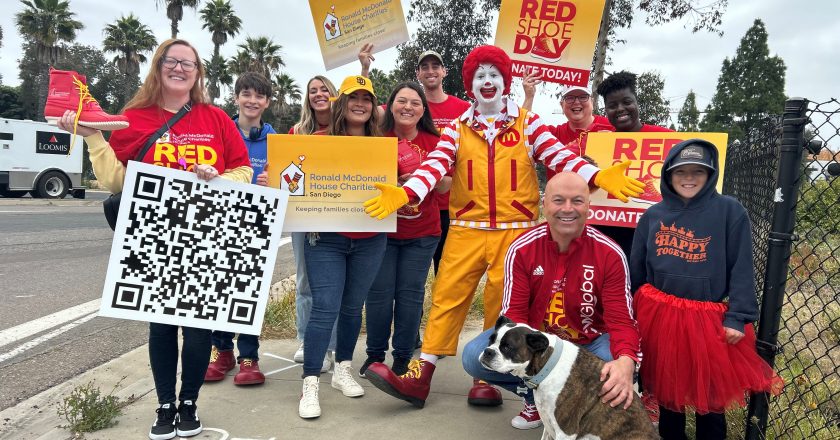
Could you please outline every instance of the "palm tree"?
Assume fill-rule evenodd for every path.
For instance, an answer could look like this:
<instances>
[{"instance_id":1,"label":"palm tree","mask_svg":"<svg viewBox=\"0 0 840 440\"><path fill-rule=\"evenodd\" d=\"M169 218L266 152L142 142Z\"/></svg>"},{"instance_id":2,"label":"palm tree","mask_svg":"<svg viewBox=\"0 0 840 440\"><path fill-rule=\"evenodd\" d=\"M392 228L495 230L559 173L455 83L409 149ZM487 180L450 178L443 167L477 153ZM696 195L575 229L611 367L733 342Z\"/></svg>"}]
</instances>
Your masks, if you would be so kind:
<instances>
[{"instance_id":1,"label":"palm tree","mask_svg":"<svg viewBox=\"0 0 840 440\"><path fill-rule=\"evenodd\" d=\"M271 78L280 68L285 66L281 53L282 46L273 42L271 38L264 37L246 37L245 43L237 45L240 49L234 57L230 60L229 65L232 73L239 74L250 71L260 72L268 78Z\"/></svg>"},{"instance_id":2,"label":"palm tree","mask_svg":"<svg viewBox=\"0 0 840 440\"><path fill-rule=\"evenodd\" d=\"M292 103L298 103L302 96L300 87L295 82L287 73L273 75L273 90L274 88L272 107L272 111L281 117L288 113Z\"/></svg>"},{"instance_id":3,"label":"palm tree","mask_svg":"<svg viewBox=\"0 0 840 440\"><path fill-rule=\"evenodd\" d=\"M205 61L205 65L207 66L208 90L211 100L215 101L220 95L220 79L217 74L227 70L223 60L219 53L220 46L226 43L229 37L232 37L239 33L242 23L240 18L236 16L229 1L225 0L211 0L200 12L203 23L202 28L211 31L214 48L213 55L209 63ZM209 68L211 63L215 63L212 70Z\"/></svg>"},{"instance_id":4,"label":"palm tree","mask_svg":"<svg viewBox=\"0 0 840 440\"><path fill-rule=\"evenodd\" d=\"M156 0L156 5L166 5L166 15L171 21L171 38L177 38L178 30L178 22L183 19L183 11L184 7L197 9L200 0Z\"/></svg>"},{"instance_id":5,"label":"palm tree","mask_svg":"<svg viewBox=\"0 0 840 440\"><path fill-rule=\"evenodd\" d=\"M15 23L21 35L27 40L35 44L35 56L43 65L41 71L46 72L51 64L55 64L64 54L66 49L65 44L75 40L77 32L84 28L84 23L74 19L75 14L69 10L69 2L60 0L22 0L25 9L15 15ZM40 81L37 114L43 114L48 85L48 81Z\"/></svg>"},{"instance_id":6,"label":"palm tree","mask_svg":"<svg viewBox=\"0 0 840 440\"><path fill-rule=\"evenodd\" d=\"M224 58L219 55L213 55L210 60L204 59L205 73L208 79L208 93L211 97L214 100L221 95L220 90L222 85L230 87L234 81L229 67Z\"/></svg>"},{"instance_id":7,"label":"palm tree","mask_svg":"<svg viewBox=\"0 0 840 440\"><path fill-rule=\"evenodd\" d=\"M129 99L133 92L131 85L137 81L129 81L132 76L138 77L140 64L147 60L144 54L151 51L157 46L157 42L151 29L140 22L136 16L130 14L126 16L122 16L115 22L106 26L103 32L105 36L103 43L103 51L117 53L113 60L119 70L125 77L124 99Z\"/></svg>"}]
</instances>

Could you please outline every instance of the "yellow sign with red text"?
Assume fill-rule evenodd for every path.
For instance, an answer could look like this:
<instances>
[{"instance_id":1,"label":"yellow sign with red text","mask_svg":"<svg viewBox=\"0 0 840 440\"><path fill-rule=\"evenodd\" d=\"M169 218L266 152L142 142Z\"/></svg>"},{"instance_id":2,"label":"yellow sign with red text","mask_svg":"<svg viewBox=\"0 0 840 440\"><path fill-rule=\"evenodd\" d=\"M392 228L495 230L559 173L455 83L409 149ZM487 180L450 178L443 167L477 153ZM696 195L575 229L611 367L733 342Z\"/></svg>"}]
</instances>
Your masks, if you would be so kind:
<instances>
[{"instance_id":1,"label":"yellow sign with red text","mask_svg":"<svg viewBox=\"0 0 840 440\"><path fill-rule=\"evenodd\" d=\"M631 198L629 203L624 203L600 189L592 194L588 224L634 227L647 208L661 201L660 182L662 171L662 164L673 146L684 140L695 138L707 140L716 146L719 153L717 191L722 192L728 135L724 133L670 132L592 132L587 135L586 144L586 152L602 169L627 160L633 161L625 174L641 181L645 184L645 190L639 197Z\"/></svg>"},{"instance_id":2,"label":"yellow sign with red text","mask_svg":"<svg viewBox=\"0 0 840 440\"><path fill-rule=\"evenodd\" d=\"M360 48L367 43L374 43L376 53L407 41L409 37L407 27L400 0L344 0L340 2L333 0L309 0L317 37L326 69L331 69L357 60Z\"/></svg>"},{"instance_id":3,"label":"yellow sign with red text","mask_svg":"<svg viewBox=\"0 0 840 440\"><path fill-rule=\"evenodd\" d=\"M513 76L521 77L530 71L537 70L544 81L580 86L588 85L595 45L606 0L502 0L496 34L495 45L505 50L512 59Z\"/></svg>"},{"instance_id":4,"label":"yellow sign with red text","mask_svg":"<svg viewBox=\"0 0 840 440\"><path fill-rule=\"evenodd\" d=\"M374 219L364 212L363 202L379 194L374 183L397 184L397 138L391 137L324 136L314 135L286 135L274 134L268 136L267 144L268 156L268 186L288 191L290 195L284 223L284 232L396 232L396 215L392 215L383 220Z\"/></svg>"}]
</instances>

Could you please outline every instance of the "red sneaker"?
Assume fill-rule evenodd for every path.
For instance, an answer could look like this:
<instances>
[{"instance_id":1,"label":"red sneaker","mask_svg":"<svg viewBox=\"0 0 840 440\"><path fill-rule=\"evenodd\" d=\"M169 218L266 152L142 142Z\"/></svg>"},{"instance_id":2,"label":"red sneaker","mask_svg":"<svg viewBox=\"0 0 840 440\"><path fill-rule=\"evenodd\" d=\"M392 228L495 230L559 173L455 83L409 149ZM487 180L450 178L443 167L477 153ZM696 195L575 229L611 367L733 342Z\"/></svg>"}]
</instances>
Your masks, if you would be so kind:
<instances>
[{"instance_id":1,"label":"red sneaker","mask_svg":"<svg viewBox=\"0 0 840 440\"><path fill-rule=\"evenodd\" d=\"M123 115L110 115L103 110L95 99L91 96L86 83L86 78L74 71L64 71L50 68L49 90L44 111L44 116L48 123L55 125L67 109L77 112L76 124L102 130L117 130L129 127L128 119Z\"/></svg>"},{"instance_id":2,"label":"red sneaker","mask_svg":"<svg viewBox=\"0 0 840 440\"><path fill-rule=\"evenodd\" d=\"M473 378L473 385L468 394L468 404L478 406L497 406L502 405L503 402L501 392L495 387L484 381Z\"/></svg>"},{"instance_id":3,"label":"red sneaker","mask_svg":"<svg viewBox=\"0 0 840 440\"><path fill-rule=\"evenodd\" d=\"M522 411L511 420L511 424L514 428L523 430L539 428L543 425L541 418L535 405L531 405L526 402Z\"/></svg>"},{"instance_id":4,"label":"red sneaker","mask_svg":"<svg viewBox=\"0 0 840 440\"><path fill-rule=\"evenodd\" d=\"M645 185L644 191L638 196L632 199L635 201L652 204L658 203L662 201L662 196L659 191L656 187L654 180L652 176L649 175L639 180Z\"/></svg>"},{"instance_id":5,"label":"red sneaker","mask_svg":"<svg viewBox=\"0 0 840 440\"><path fill-rule=\"evenodd\" d=\"M659 409L658 400L652 395L646 392L642 392L641 399L645 409L647 412L650 419L654 426L658 426L659 422Z\"/></svg>"},{"instance_id":6,"label":"red sneaker","mask_svg":"<svg viewBox=\"0 0 840 440\"><path fill-rule=\"evenodd\" d=\"M383 363L375 362L368 367L365 376L374 386L392 396L406 401L419 408L423 408L429 393L431 380L435 369L435 365L424 360L410 360L407 372L401 376L397 376Z\"/></svg>"},{"instance_id":7,"label":"red sneaker","mask_svg":"<svg viewBox=\"0 0 840 440\"><path fill-rule=\"evenodd\" d=\"M547 62L552 63L559 61L561 58L562 50L556 38L549 37L547 34L543 33L538 35L535 39L533 47L531 51L531 55L536 58L541 59Z\"/></svg>"},{"instance_id":8,"label":"red sneaker","mask_svg":"<svg viewBox=\"0 0 840 440\"><path fill-rule=\"evenodd\" d=\"M211 350L210 362L205 377L205 382L222 381L225 377L227 372L232 370L236 364L232 350L220 351L214 345Z\"/></svg>"},{"instance_id":9,"label":"red sneaker","mask_svg":"<svg viewBox=\"0 0 840 440\"><path fill-rule=\"evenodd\" d=\"M234 385L250 385L263 384L265 381L265 377L259 368L258 361L256 360L245 358L240 361L239 366L240 366L239 371L234 377Z\"/></svg>"}]
</instances>

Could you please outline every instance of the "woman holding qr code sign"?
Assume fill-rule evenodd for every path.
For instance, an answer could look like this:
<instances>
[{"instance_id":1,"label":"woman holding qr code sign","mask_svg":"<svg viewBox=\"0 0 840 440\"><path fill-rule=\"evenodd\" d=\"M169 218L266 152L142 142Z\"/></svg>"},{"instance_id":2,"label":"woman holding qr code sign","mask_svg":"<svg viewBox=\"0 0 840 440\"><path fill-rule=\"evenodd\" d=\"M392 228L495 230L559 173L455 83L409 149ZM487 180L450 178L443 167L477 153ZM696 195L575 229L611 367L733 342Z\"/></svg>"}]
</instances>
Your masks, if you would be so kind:
<instances>
[{"instance_id":1,"label":"woman holding qr code sign","mask_svg":"<svg viewBox=\"0 0 840 440\"><path fill-rule=\"evenodd\" d=\"M145 163L194 172L199 178L208 181L217 177L250 184L252 173L248 152L236 125L222 110L211 105L205 90L204 67L196 50L185 40L169 39L158 47L151 61L152 67L138 92L126 105L123 111L130 127L113 133L107 142L99 130L75 124L76 113L68 109L57 122L59 128L82 135L89 147L90 159L98 181L113 193L121 191L128 161L136 158L147 142L162 128L164 135L154 140L141 160ZM181 387L177 407L175 389L178 364L178 326L150 322L149 331L149 357L159 403L156 419L149 433L151 440L196 436L203 428L196 411L196 402L207 368L211 351L210 330L182 327L183 335Z\"/></svg>"}]
</instances>

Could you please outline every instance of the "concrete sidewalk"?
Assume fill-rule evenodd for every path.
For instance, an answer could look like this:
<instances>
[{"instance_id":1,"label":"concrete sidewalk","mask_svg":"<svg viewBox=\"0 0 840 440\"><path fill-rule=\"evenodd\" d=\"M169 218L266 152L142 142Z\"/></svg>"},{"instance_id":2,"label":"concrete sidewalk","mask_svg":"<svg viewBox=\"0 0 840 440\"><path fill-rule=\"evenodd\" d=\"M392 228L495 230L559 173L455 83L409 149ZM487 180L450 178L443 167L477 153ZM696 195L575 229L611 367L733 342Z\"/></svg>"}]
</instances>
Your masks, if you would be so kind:
<instances>
[{"instance_id":1,"label":"concrete sidewalk","mask_svg":"<svg viewBox=\"0 0 840 440\"><path fill-rule=\"evenodd\" d=\"M465 400L472 381L462 368L460 357L450 357L438 361L430 396L424 409L417 409L376 389L363 378L357 378L367 393L362 397L353 399L345 397L330 386L331 372L321 375L320 397L322 416L316 419L302 420L297 412L302 383L301 365L290 361L298 343L294 340L261 340L260 368L268 376L265 385L239 388L233 384L234 369L223 382L204 384L197 405L205 431L193 439L231 440L260 439L333 439L337 438L399 440L423 438L452 439L539 439L543 429L521 431L510 427L510 419L522 409L521 399L504 391L505 403L501 407L491 408L470 407ZM76 386L92 380L105 394L124 377L116 393L119 397L136 396L137 400L125 408L115 427L84 435L88 439L145 439L154 420L157 401L148 358L147 346L142 346L122 356L42 393L0 413L0 439L67 439L73 437L68 431L56 427L64 422L56 414L56 405ZM365 359L363 334L354 356L354 374ZM460 347L478 333L479 328L464 331Z\"/></svg>"}]
</instances>

